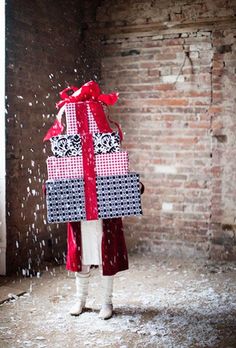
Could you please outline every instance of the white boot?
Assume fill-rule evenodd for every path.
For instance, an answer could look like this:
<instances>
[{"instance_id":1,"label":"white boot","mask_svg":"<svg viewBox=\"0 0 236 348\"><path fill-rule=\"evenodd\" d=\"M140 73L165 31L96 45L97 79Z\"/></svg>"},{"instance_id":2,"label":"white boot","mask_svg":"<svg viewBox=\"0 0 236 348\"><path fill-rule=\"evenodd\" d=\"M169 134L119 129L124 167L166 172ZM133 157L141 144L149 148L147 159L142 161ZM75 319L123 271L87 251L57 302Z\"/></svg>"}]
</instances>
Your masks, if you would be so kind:
<instances>
[{"instance_id":1,"label":"white boot","mask_svg":"<svg viewBox=\"0 0 236 348\"><path fill-rule=\"evenodd\" d=\"M90 273L78 273L77 271L76 276L76 293L77 301L73 307L71 308L70 313L73 316L77 316L81 314L85 306L86 300L88 293L88 289Z\"/></svg>"},{"instance_id":2,"label":"white boot","mask_svg":"<svg viewBox=\"0 0 236 348\"><path fill-rule=\"evenodd\" d=\"M106 320L107 319L111 318L113 314L112 296L113 292L113 283L114 277L112 276L102 276L102 283L103 299L103 303L101 309L99 313L99 318Z\"/></svg>"}]
</instances>

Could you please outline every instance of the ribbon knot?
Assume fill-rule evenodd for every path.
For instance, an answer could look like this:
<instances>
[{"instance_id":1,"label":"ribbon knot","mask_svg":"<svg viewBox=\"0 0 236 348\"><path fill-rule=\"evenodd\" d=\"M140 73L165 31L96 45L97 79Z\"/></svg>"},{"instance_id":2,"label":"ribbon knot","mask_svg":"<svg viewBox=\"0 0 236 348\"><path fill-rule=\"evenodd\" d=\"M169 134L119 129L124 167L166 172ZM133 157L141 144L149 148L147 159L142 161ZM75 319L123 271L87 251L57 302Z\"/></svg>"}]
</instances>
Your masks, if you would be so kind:
<instances>
[{"instance_id":1,"label":"ribbon knot","mask_svg":"<svg viewBox=\"0 0 236 348\"><path fill-rule=\"evenodd\" d=\"M48 131L43 140L44 141L48 140L52 137L63 133L64 127L61 122L61 118L64 112L65 108L65 104L72 103L76 103L86 101L90 101L101 102L107 105L112 105L117 102L119 93L113 92L109 94L102 94L99 85L94 81L89 81L79 88L72 86L66 88L60 92L60 96L62 100L56 103L56 107L61 110L59 110L57 117L52 126ZM108 127L106 125L107 121L104 113L101 104L97 104L97 110L94 110L93 114L98 125L101 131L108 132L113 131ZM113 121L108 117L109 121L113 123L117 126L119 133L121 142L123 138L121 129L117 123ZM69 91L73 91L73 94L69 95ZM83 115L81 115L81 119L83 119ZM91 105L92 109L94 107ZM106 129L102 129L105 127Z\"/></svg>"},{"instance_id":2,"label":"ribbon knot","mask_svg":"<svg viewBox=\"0 0 236 348\"><path fill-rule=\"evenodd\" d=\"M102 94L98 84L94 81L90 81L86 83L79 89L77 87L73 86L67 88L60 92L60 96L62 100L56 103L56 107L59 109L68 103L75 102L90 101L88 100L99 101L104 103L107 105L111 105L115 104L118 99L118 93L114 92L109 94ZM75 92L71 95L68 95L69 90Z\"/></svg>"}]
</instances>

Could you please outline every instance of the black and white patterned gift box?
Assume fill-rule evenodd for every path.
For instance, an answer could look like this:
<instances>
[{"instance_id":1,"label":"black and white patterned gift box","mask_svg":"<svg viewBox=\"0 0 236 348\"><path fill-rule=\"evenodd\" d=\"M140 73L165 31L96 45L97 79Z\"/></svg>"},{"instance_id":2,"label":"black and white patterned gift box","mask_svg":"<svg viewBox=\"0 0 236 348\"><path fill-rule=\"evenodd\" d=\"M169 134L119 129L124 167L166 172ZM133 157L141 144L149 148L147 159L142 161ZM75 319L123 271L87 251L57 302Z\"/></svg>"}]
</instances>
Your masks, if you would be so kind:
<instances>
[{"instance_id":1,"label":"black and white patterned gift box","mask_svg":"<svg viewBox=\"0 0 236 348\"><path fill-rule=\"evenodd\" d=\"M51 149L55 157L65 157L78 156L82 155L81 138L80 134L76 134L70 135L67 134L63 135L59 135L55 136L50 139L51 143ZM94 133L93 136L94 148L95 154L112 153L120 151L120 138L118 132L113 132L111 133Z\"/></svg>"},{"instance_id":2,"label":"black and white patterned gift box","mask_svg":"<svg viewBox=\"0 0 236 348\"><path fill-rule=\"evenodd\" d=\"M125 216L140 215L142 214L140 194L139 183L139 175L135 173L128 173L130 174L102 177L97 177L96 181L97 189L98 213L98 218L108 218ZM62 179L60 180L48 180L46 183L46 196L47 204L48 222L53 223L86 220L84 189L84 183L83 179Z\"/></svg>"},{"instance_id":3,"label":"black and white patterned gift box","mask_svg":"<svg viewBox=\"0 0 236 348\"><path fill-rule=\"evenodd\" d=\"M98 214L100 218L106 218L137 215L142 215L140 193L139 174L135 173L130 173L126 175L121 175L102 177L97 177L97 186L98 208Z\"/></svg>"},{"instance_id":4,"label":"black and white patterned gift box","mask_svg":"<svg viewBox=\"0 0 236 348\"><path fill-rule=\"evenodd\" d=\"M46 183L46 193L47 213L48 221L49 223L60 222L65 222L83 220L86 218L85 209L84 187L84 183L82 179L62 179L52 181L48 180Z\"/></svg>"}]
</instances>

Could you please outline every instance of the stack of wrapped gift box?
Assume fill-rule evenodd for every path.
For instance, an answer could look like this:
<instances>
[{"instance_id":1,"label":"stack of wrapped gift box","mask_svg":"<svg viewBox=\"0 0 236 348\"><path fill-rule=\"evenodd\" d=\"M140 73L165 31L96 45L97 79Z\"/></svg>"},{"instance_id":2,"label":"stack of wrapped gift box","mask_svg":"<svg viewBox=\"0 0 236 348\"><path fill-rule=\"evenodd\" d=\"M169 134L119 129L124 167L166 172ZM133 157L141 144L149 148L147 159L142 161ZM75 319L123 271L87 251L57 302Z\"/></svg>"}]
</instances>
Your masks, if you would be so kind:
<instances>
[{"instance_id":1,"label":"stack of wrapped gift box","mask_svg":"<svg viewBox=\"0 0 236 348\"><path fill-rule=\"evenodd\" d=\"M139 175L134 172L129 172L128 152L120 150L121 132L113 131L108 123L104 108L104 102L88 96L88 101L83 96L82 101L69 98L63 106L66 117L66 134L60 134L50 137L52 151L54 155L47 158L48 179L46 185L47 214L49 223L57 223L74 221L103 219L142 214L141 205Z\"/></svg>"}]
</instances>

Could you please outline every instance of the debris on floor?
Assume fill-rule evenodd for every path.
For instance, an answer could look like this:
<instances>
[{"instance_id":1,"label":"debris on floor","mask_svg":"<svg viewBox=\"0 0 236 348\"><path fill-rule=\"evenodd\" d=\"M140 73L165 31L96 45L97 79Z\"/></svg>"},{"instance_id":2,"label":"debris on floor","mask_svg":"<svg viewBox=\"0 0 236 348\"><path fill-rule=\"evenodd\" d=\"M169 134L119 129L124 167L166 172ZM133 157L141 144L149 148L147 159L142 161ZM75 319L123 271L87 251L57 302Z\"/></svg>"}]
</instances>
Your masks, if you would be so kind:
<instances>
[{"instance_id":1,"label":"debris on floor","mask_svg":"<svg viewBox=\"0 0 236 348\"><path fill-rule=\"evenodd\" d=\"M110 320L104 321L98 318L99 306L101 299L101 282L99 270L94 269L90 280L89 295L84 313L77 317L70 316L68 312L75 300L75 282L72 274L67 272L63 266L42 273L41 278L24 279L21 283L29 285L26 293L19 297L12 298L0 306L0 347L22 348L29 347L46 348L77 347L98 348L102 347L121 348L191 348L195 347L236 348L236 264L230 263L212 263L200 261L187 261L171 259L165 260L148 255L132 255L130 259L130 270L120 273L115 277L114 292L114 315Z\"/></svg>"}]
</instances>

